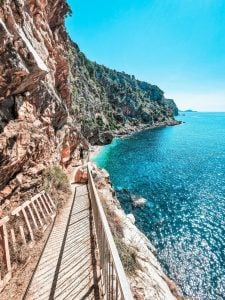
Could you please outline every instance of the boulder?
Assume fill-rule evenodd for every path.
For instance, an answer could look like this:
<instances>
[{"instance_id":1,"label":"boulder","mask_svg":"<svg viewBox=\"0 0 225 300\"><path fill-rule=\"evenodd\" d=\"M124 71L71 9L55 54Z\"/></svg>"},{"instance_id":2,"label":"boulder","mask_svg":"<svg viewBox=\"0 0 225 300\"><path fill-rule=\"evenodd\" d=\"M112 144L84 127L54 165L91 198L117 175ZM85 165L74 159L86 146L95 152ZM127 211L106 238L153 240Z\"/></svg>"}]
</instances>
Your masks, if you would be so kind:
<instances>
[{"instance_id":1,"label":"boulder","mask_svg":"<svg viewBox=\"0 0 225 300\"><path fill-rule=\"evenodd\" d=\"M76 177L74 179L75 183L87 183L88 179L87 171L82 168L79 168L76 173L75 176Z\"/></svg>"},{"instance_id":2,"label":"boulder","mask_svg":"<svg viewBox=\"0 0 225 300\"><path fill-rule=\"evenodd\" d=\"M134 207L142 207L146 204L147 200L144 198L140 196L135 195L131 195L131 197L132 203Z\"/></svg>"},{"instance_id":3,"label":"boulder","mask_svg":"<svg viewBox=\"0 0 225 300\"><path fill-rule=\"evenodd\" d=\"M135 218L133 214L128 214L127 217L131 222L133 224L135 224Z\"/></svg>"},{"instance_id":4,"label":"boulder","mask_svg":"<svg viewBox=\"0 0 225 300\"><path fill-rule=\"evenodd\" d=\"M100 145L110 144L111 143L113 139L113 134L109 131L105 131L107 132L104 132L99 135L99 139Z\"/></svg>"}]
</instances>

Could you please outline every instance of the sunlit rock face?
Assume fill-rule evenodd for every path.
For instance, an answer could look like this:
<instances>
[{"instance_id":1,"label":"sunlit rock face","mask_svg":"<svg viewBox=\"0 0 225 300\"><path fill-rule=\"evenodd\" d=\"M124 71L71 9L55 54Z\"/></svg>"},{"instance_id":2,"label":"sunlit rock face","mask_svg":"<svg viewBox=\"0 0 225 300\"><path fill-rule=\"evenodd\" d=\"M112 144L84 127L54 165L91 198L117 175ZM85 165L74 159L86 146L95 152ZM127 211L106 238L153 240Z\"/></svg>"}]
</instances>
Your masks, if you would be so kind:
<instances>
[{"instance_id":1,"label":"sunlit rock face","mask_svg":"<svg viewBox=\"0 0 225 300\"><path fill-rule=\"evenodd\" d=\"M42 171L49 163L69 163L74 151L81 141L88 147L86 140L93 144L103 144L110 143L115 135L133 132L136 127L139 131L143 126L166 125L175 125L174 114L177 108L173 100L165 99L163 91L156 86L136 80L134 76L113 70L89 61L79 49L77 45L71 41L66 32L64 22L65 16L71 11L65 0L0 0L0 171L0 203L5 203L6 198L13 202L13 194L21 198L24 191L38 190ZM17 175L22 176L21 180L17 180Z\"/></svg>"},{"instance_id":2,"label":"sunlit rock face","mask_svg":"<svg viewBox=\"0 0 225 300\"><path fill-rule=\"evenodd\" d=\"M64 149L69 147L67 162L80 140L80 135L74 126L70 116L71 106L71 89L69 83L69 66L67 54L67 36L64 25L64 18L69 8L64 0L53 1L39 0L0 0L0 133L0 199L2 203L9 197L32 187L37 188L39 179L38 175L45 166L51 162L62 162Z\"/></svg>"},{"instance_id":3,"label":"sunlit rock face","mask_svg":"<svg viewBox=\"0 0 225 300\"><path fill-rule=\"evenodd\" d=\"M134 128L142 126L156 126L160 124L164 126L177 124L173 117L179 113L175 102L171 99L166 99L162 90L157 86L138 80L132 75L110 69L102 65L89 61L81 51L77 45L73 43L69 43L69 56L72 76L71 81L73 88L72 97L74 110L77 116L77 119L81 125L82 134L93 144L103 144L110 143L114 134L124 134L132 132Z\"/></svg>"},{"instance_id":4,"label":"sunlit rock face","mask_svg":"<svg viewBox=\"0 0 225 300\"><path fill-rule=\"evenodd\" d=\"M158 87L137 80L132 76L112 70L89 61L80 51L77 45L70 40L65 30L64 21L65 16L70 10L65 0L0 0L0 207L0 218L22 202L27 200L43 187L43 172L49 164L60 164L66 166L70 161L77 146L81 144L86 150L89 146L88 141L94 144L108 144L116 133L124 134L141 124L153 125L161 122L162 125L174 125L174 113L177 108L172 100L168 102L163 93ZM161 270L154 281L142 272L133 284L132 288L136 295L140 295L139 299L143 299L144 290L148 292L149 280L154 283L151 287L150 291L154 299L165 299L155 297L155 282L162 286L162 295L169 295L168 299L174 299L167 287L166 279L161 279ZM146 263L145 270L151 274L150 267ZM125 225L133 231L134 224Z\"/></svg>"}]
</instances>

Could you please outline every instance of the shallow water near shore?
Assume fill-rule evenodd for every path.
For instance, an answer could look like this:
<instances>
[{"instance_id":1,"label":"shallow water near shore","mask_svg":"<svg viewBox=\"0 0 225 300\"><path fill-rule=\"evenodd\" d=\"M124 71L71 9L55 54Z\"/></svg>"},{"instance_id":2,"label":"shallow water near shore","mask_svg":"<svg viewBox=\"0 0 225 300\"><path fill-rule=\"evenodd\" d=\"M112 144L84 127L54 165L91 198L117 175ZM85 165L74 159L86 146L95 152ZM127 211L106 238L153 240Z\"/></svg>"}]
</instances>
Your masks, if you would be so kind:
<instances>
[{"instance_id":1,"label":"shallow water near shore","mask_svg":"<svg viewBox=\"0 0 225 300\"><path fill-rule=\"evenodd\" d=\"M170 277L174 279L185 295L202 299L219 300L225 299L225 113L186 113L186 115L178 117L186 123L178 126L154 129L145 131L120 139L114 139L111 145L104 146L101 151L94 159L97 164L108 171L112 182L122 206L126 213L133 213L136 219L136 224L148 237L157 249L157 254L163 268ZM147 199L146 205L140 209L132 207L131 195L139 195Z\"/></svg>"}]
</instances>

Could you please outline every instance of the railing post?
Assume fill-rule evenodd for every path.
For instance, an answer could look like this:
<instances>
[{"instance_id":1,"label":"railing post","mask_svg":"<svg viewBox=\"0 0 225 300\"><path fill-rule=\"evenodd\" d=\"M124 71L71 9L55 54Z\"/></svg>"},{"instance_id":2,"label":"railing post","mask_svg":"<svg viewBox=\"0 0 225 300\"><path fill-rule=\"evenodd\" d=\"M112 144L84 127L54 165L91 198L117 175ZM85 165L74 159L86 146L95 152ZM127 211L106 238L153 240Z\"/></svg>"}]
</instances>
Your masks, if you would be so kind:
<instances>
[{"instance_id":1,"label":"railing post","mask_svg":"<svg viewBox=\"0 0 225 300\"><path fill-rule=\"evenodd\" d=\"M36 230L43 226L46 219L47 218L55 216L55 211L56 206L49 196L44 192L33 197L32 197L31 201L27 200L20 206L16 208L11 212L11 216L15 216L15 218L22 222L9 223L10 227L7 226L7 223L10 219L8 215L0 220L0 292L11 278L12 274L12 269L10 255L13 251L16 252L20 246L17 242L18 237L22 236L21 237L23 244L27 244L30 240L32 242L28 245L32 245L35 240L34 229ZM47 217L43 212L43 208L47 212ZM9 244L13 248L9 250ZM41 218L41 213L44 220L44 222ZM17 226L16 230L12 226ZM26 240L27 236L28 236L29 241Z\"/></svg>"},{"instance_id":2,"label":"railing post","mask_svg":"<svg viewBox=\"0 0 225 300\"><path fill-rule=\"evenodd\" d=\"M2 249L2 263L5 264L6 270L6 274L3 274L2 270L0 268L0 293L1 291L1 290L11 278L11 272L12 272L10 256L9 248L8 235L6 223L9 221L9 217L4 217L4 218L0 220L0 246ZM1 279L1 272L3 277Z\"/></svg>"}]
</instances>

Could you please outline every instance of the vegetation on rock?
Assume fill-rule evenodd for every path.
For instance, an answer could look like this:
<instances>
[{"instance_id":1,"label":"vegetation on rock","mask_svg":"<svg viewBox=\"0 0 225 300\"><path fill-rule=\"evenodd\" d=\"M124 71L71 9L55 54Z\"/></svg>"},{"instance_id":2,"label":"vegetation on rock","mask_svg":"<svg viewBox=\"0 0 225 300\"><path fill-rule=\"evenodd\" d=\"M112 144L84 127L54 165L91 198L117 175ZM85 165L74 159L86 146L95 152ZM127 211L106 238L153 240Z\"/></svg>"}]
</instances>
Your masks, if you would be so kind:
<instances>
[{"instance_id":1,"label":"vegetation on rock","mask_svg":"<svg viewBox=\"0 0 225 300\"><path fill-rule=\"evenodd\" d=\"M160 122L166 123L174 119L174 115L177 115L178 111L176 105L172 99L166 99L162 90L156 86L136 79L134 75L129 75L124 72L119 72L98 64L87 59L75 43L68 41L70 45L69 56L71 71L71 83L73 87L73 92L72 97L74 113L76 116L76 121L81 123L81 130L85 137L93 144L103 144L111 141L109 134L106 133L117 130L125 126L129 125L134 127L140 124L144 124L153 125Z\"/></svg>"},{"instance_id":2,"label":"vegetation on rock","mask_svg":"<svg viewBox=\"0 0 225 300\"><path fill-rule=\"evenodd\" d=\"M122 239L114 236L114 238L117 248L118 251L124 268L127 275L134 275L140 267L140 265L137 260L137 251L135 251L132 247L127 245Z\"/></svg>"},{"instance_id":3,"label":"vegetation on rock","mask_svg":"<svg viewBox=\"0 0 225 300\"><path fill-rule=\"evenodd\" d=\"M62 168L56 165L51 166L45 170L43 177L43 187L46 191L52 195L57 204L58 208L60 208L65 201L68 195L71 192L70 185L68 177L64 171L63 172Z\"/></svg>"},{"instance_id":4,"label":"vegetation on rock","mask_svg":"<svg viewBox=\"0 0 225 300\"><path fill-rule=\"evenodd\" d=\"M44 185L47 191L50 191L53 187L59 190L67 192L71 189L70 188L69 181L67 176L59 166L55 165L51 166L45 171L45 177L44 175L45 180L44 181Z\"/></svg>"}]
</instances>

